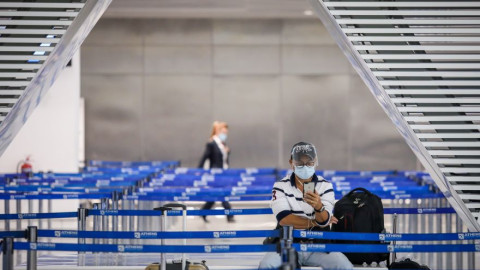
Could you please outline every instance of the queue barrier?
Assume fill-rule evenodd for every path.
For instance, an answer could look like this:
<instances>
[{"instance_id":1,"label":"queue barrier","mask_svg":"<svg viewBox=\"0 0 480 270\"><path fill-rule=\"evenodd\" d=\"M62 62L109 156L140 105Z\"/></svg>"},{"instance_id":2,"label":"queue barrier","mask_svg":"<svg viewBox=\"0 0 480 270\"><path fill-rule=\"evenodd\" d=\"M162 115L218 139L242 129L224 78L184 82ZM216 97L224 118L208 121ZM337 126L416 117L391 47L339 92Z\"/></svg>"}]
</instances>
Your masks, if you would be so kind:
<instances>
[{"instance_id":1,"label":"queue barrier","mask_svg":"<svg viewBox=\"0 0 480 270\"><path fill-rule=\"evenodd\" d=\"M317 232L294 230L290 227L281 230L260 231L174 232L115 232L93 231L37 230L34 226L29 226L27 231L19 232L0 232L3 237L2 246L5 242L7 250L3 250L4 254L13 254L13 250L28 250L27 269L35 269L37 261L37 251L73 251L81 253L90 252L135 253L239 253L266 252L275 252L280 251L281 254L291 254L290 250L294 249L300 252L337 252L360 253L388 253L415 252L419 253L458 252L480 252L480 245L472 244L411 244L407 245L386 243L374 244L292 244L293 237L297 237L309 239L313 238L324 239L400 241L408 241L412 239L416 241L440 241L463 240L480 240L480 233L464 233L448 234L376 234L354 233ZM200 238L240 238L243 237L280 237L279 245L275 244L263 245L154 245L132 244L87 244L79 238L147 239ZM38 237L61 237L78 238L79 244L64 243L38 242ZM26 237L29 242L12 242L12 237ZM284 261L293 264L291 256L282 256ZM12 260L12 256L5 256L3 260ZM147 238L140 238L145 234ZM12 264L7 261L6 265Z\"/></svg>"},{"instance_id":2,"label":"queue barrier","mask_svg":"<svg viewBox=\"0 0 480 270\"><path fill-rule=\"evenodd\" d=\"M229 215L256 215L273 214L271 208L261 208L257 209L240 209L218 210L187 210L187 216L206 216ZM69 218L77 217L79 212L59 212L57 213L28 213L6 214L0 214L0 220L44 219ZM156 210L109 210L87 209L87 216L161 216L163 213ZM384 214L451 214L455 213L454 208L384 208ZM182 216L182 211L178 210L171 210L166 211L168 216Z\"/></svg>"},{"instance_id":3,"label":"queue barrier","mask_svg":"<svg viewBox=\"0 0 480 270\"><path fill-rule=\"evenodd\" d=\"M429 245L387 245L381 244L377 245L355 244L356 245L346 244L293 244L292 246L297 250L303 252L335 252L358 253L408 253L412 252L421 253L455 252L480 252L480 246L473 244L451 244Z\"/></svg>"},{"instance_id":4,"label":"queue barrier","mask_svg":"<svg viewBox=\"0 0 480 270\"><path fill-rule=\"evenodd\" d=\"M34 245L30 243L20 242L15 242L13 246L15 250L67 251L86 252L108 252L131 253L240 253L263 252L276 252L278 246L274 245L162 245L130 245L108 244L76 244L39 242ZM292 246L300 252L337 252L360 253L385 253L394 252L398 253L417 252L427 253L450 252L479 252L480 248L476 245L472 244L453 244L431 245L386 245L382 244L374 245L358 244L354 245L348 244L293 244Z\"/></svg>"},{"instance_id":5,"label":"queue barrier","mask_svg":"<svg viewBox=\"0 0 480 270\"><path fill-rule=\"evenodd\" d=\"M90 160L87 162L88 166L97 167L126 167L147 166L178 166L180 165L180 161L171 160L165 161L115 161L95 160Z\"/></svg>"},{"instance_id":6,"label":"queue barrier","mask_svg":"<svg viewBox=\"0 0 480 270\"><path fill-rule=\"evenodd\" d=\"M134 195L119 195L118 199L147 201L226 201L271 201L271 195L251 195L219 196L197 195L174 196L170 195L157 195L149 193L134 193ZM67 199L96 199L111 198L113 197L112 193L32 193L0 193L0 200L44 200ZM433 193L398 191L377 192L376 195L383 199L423 199L444 198L444 195L440 193ZM344 195L347 191L340 193L336 192L335 195L340 197Z\"/></svg>"},{"instance_id":7,"label":"queue barrier","mask_svg":"<svg viewBox=\"0 0 480 270\"><path fill-rule=\"evenodd\" d=\"M149 231L88 231L66 230L37 230L37 237L64 238L78 238L101 239L212 239L235 238L281 237L280 230L254 230L232 231L197 231L175 232ZM341 232L307 231L305 230L293 230L293 237L301 239L343 240L368 241L453 241L480 240L480 233L422 233L407 234L391 233L363 233ZM25 238L27 231L12 231L10 232L0 232L0 238L8 237L19 238Z\"/></svg>"},{"instance_id":8,"label":"queue barrier","mask_svg":"<svg viewBox=\"0 0 480 270\"><path fill-rule=\"evenodd\" d=\"M65 230L36 230L36 237L63 238L78 238L101 239L212 239L235 238L281 237L282 233L281 230L255 230L233 231L197 231L175 232L149 231L122 231L118 232L110 231L87 231ZM336 232L292 230L292 238L309 239L366 241L455 241L480 240L480 233L473 233L469 232L433 234L429 233L423 234L371 233ZM0 238L10 237L15 238L26 238L28 229L24 231L0 231ZM366 246L392 246L389 244L371 244ZM480 245L477 245L476 251L480 251ZM33 227L29 225L29 230ZM318 247L318 243L313 245ZM397 245L401 247L406 245Z\"/></svg>"}]
</instances>

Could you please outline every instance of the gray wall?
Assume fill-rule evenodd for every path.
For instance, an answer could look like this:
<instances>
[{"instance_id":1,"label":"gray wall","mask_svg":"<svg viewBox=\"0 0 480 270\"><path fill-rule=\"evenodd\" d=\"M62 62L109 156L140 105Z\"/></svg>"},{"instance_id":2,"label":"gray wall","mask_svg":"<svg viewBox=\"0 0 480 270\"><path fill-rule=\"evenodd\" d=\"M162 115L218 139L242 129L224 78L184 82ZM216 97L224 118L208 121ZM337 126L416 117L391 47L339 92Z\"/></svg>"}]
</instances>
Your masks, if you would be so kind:
<instances>
[{"instance_id":1,"label":"gray wall","mask_svg":"<svg viewBox=\"0 0 480 270\"><path fill-rule=\"evenodd\" d=\"M184 166L196 166L209 134L212 121L223 120L230 124L229 144L232 150L231 163L232 167L265 166L287 167L290 146L301 140L313 142L318 148L320 156L320 168L360 170L379 169L416 169L416 159L376 101L318 20L128 20L104 19L98 23L82 47L82 93L86 100L86 155L87 159L142 160L181 159Z\"/></svg>"}]
</instances>

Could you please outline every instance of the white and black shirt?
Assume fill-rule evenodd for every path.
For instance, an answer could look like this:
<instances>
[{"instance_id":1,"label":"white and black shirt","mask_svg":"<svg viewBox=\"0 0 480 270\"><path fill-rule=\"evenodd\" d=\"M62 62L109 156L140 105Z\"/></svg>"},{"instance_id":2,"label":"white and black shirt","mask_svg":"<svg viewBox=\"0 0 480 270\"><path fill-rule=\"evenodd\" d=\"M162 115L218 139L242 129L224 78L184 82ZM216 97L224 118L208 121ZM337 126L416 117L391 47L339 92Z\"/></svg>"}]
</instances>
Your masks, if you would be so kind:
<instances>
[{"instance_id":1,"label":"white and black shirt","mask_svg":"<svg viewBox=\"0 0 480 270\"><path fill-rule=\"evenodd\" d=\"M303 194L296 186L294 172L290 176L285 178L280 181L275 183L272 192L271 208L279 223L284 217L285 217L291 214L311 219L315 219L315 211L312 206L311 206L303 200ZM333 187L331 183L321 177L314 174L312 180L315 184L315 190L320 195L322 203L325 207L325 209L328 213L328 219L322 223L317 223L321 227L325 227L329 224L332 214L335 201Z\"/></svg>"}]
</instances>

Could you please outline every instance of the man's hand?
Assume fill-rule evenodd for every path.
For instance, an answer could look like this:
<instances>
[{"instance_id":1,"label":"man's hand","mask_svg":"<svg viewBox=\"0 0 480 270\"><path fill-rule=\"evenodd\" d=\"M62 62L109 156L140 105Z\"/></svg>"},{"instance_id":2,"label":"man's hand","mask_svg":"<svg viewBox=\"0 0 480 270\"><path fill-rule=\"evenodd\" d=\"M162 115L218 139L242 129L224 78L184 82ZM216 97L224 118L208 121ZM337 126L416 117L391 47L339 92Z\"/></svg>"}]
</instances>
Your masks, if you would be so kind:
<instances>
[{"instance_id":1,"label":"man's hand","mask_svg":"<svg viewBox=\"0 0 480 270\"><path fill-rule=\"evenodd\" d=\"M332 215L331 219L330 220L329 225L333 224L337 224L338 223L338 219L334 216Z\"/></svg>"},{"instance_id":2,"label":"man's hand","mask_svg":"<svg viewBox=\"0 0 480 270\"><path fill-rule=\"evenodd\" d=\"M323 205L320 197L315 190L315 192L311 192L309 191L305 194L304 199L304 201L313 207L314 209L319 210Z\"/></svg>"}]
</instances>

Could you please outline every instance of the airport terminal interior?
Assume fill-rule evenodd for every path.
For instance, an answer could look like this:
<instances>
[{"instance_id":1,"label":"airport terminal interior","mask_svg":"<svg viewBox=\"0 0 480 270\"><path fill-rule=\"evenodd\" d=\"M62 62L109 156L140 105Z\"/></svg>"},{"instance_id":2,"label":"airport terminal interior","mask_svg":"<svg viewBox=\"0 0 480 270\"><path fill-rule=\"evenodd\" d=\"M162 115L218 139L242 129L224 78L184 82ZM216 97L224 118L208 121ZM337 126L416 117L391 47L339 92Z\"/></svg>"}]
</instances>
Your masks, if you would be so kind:
<instances>
[{"instance_id":1,"label":"airport terminal interior","mask_svg":"<svg viewBox=\"0 0 480 270\"><path fill-rule=\"evenodd\" d=\"M480 268L480 1L381 0L1 0L0 5L0 257L2 270L25 269L126 269L151 270L352 269L375 270L402 269L471 270Z\"/></svg>"}]
</instances>

